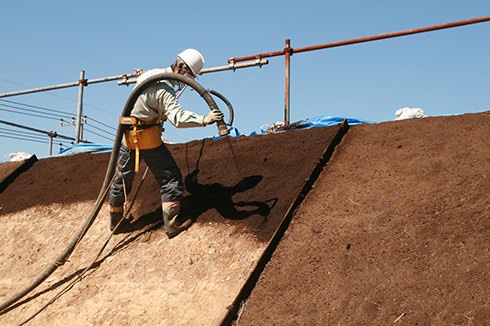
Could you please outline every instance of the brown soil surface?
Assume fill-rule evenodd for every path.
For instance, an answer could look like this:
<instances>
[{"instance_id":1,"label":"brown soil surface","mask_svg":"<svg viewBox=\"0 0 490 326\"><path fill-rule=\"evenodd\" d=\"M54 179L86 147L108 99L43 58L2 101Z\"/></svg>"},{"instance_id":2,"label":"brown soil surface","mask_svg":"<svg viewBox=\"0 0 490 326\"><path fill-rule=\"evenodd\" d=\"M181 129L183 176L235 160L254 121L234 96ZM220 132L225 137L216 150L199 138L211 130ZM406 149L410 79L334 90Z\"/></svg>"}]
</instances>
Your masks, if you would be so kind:
<instances>
[{"instance_id":1,"label":"brown soil surface","mask_svg":"<svg viewBox=\"0 0 490 326\"><path fill-rule=\"evenodd\" d=\"M1 163L0 166L0 182L4 182L2 181L7 178L10 175L25 162L21 161L15 161L13 162L9 162Z\"/></svg>"},{"instance_id":2,"label":"brown soil surface","mask_svg":"<svg viewBox=\"0 0 490 326\"><path fill-rule=\"evenodd\" d=\"M160 198L155 181L150 172L135 201L133 232L114 236L92 269L66 293L28 323L34 325L214 325L220 323L277 227L339 128L330 127L260 136L207 140L169 146L185 176L191 176L183 206L184 212L197 220L190 229L169 241L160 226ZM19 176L0 196L0 233L6 235L0 247L0 301L3 302L27 285L53 262L76 233L90 212L103 181L110 154L81 154L40 160ZM57 269L44 283L0 317L0 325L17 325L28 318L68 285L93 261L108 236L108 207L105 203L98 217L67 263ZM143 176L144 164L138 176ZM136 177L134 190L140 181Z\"/></svg>"},{"instance_id":3,"label":"brown soil surface","mask_svg":"<svg viewBox=\"0 0 490 326\"><path fill-rule=\"evenodd\" d=\"M7 162L0 165L0 194L14 181L16 177L27 170L39 159L34 155L29 158L24 160L19 161ZM1 205L0 208L1 210Z\"/></svg>"},{"instance_id":4,"label":"brown soil surface","mask_svg":"<svg viewBox=\"0 0 490 326\"><path fill-rule=\"evenodd\" d=\"M489 325L490 317L490 181L490 112L457 116L427 118L351 127L311 191L296 213L291 224L247 302L243 306L237 325Z\"/></svg>"},{"instance_id":5,"label":"brown soil surface","mask_svg":"<svg viewBox=\"0 0 490 326\"><path fill-rule=\"evenodd\" d=\"M236 325L387 325L486 325L490 319L490 252L490 181L490 112L457 116L426 118L352 127L321 174L312 190L295 213L291 224L249 298L242 307ZM275 230L338 129L333 127L262 136L200 141L169 146L185 176L199 170L184 201L185 212L197 219L190 229L172 240L167 240L159 223L159 195L151 174L145 180L135 204L133 232L114 236L94 267L66 293L28 323L35 325L216 325L220 323L262 254ZM31 281L64 249L90 211L101 186L109 158L108 154L80 154L75 156L41 160L19 176L0 196L0 233L6 235L0 247L0 302L4 301ZM108 207L104 204L99 217L66 264L62 266L39 287L0 318L0 325L17 325L38 310L89 266L108 236Z\"/></svg>"}]
</instances>

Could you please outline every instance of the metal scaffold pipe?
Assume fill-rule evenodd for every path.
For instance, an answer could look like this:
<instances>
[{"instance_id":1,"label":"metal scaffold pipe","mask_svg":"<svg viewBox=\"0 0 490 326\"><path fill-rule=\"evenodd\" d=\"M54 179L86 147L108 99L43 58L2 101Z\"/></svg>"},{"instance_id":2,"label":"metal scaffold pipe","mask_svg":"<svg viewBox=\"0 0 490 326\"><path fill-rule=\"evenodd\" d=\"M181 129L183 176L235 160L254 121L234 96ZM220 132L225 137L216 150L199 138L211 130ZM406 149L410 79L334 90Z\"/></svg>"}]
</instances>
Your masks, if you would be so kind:
<instances>
[{"instance_id":1,"label":"metal scaffold pipe","mask_svg":"<svg viewBox=\"0 0 490 326\"><path fill-rule=\"evenodd\" d=\"M268 60L261 59L259 58L252 62L238 64L236 63L230 62L229 65L214 67L202 69L202 70L199 75L203 75L203 74L216 72L229 70L233 70L250 67L257 66L261 67L262 65L266 65L269 63Z\"/></svg>"},{"instance_id":2,"label":"metal scaffold pipe","mask_svg":"<svg viewBox=\"0 0 490 326\"><path fill-rule=\"evenodd\" d=\"M490 16L485 16L481 17L459 21L436 25L424 27L389 33L352 39L348 40L333 42L299 48L292 48L288 50L291 54L303 52L323 49L348 45L372 41L403 36L420 33L462 26L472 24L490 21ZM228 62L239 62L272 57L284 55L286 54L286 49L283 50L252 55L235 58L235 57L229 59Z\"/></svg>"},{"instance_id":3,"label":"metal scaffold pipe","mask_svg":"<svg viewBox=\"0 0 490 326\"><path fill-rule=\"evenodd\" d=\"M315 50L336 47L378 40L398 37L415 34L450 28L458 27L466 25L490 21L490 16L483 17L448 23L412 29L396 32L364 37L343 41L322 44L314 46L310 46L299 48L294 50L294 53L297 53Z\"/></svg>"},{"instance_id":4,"label":"metal scaffold pipe","mask_svg":"<svg viewBox=\"0 0 490 326\"><path fill-rule=\"evenodd\" d=\"M257 66L261 67L268 64L268 60L261 59L257 59L252 62L240 63L234 63L232 62L227 65L207 68L202 69L200 73L198 74L202 75L204 74L217 72L229 70L233 70L251 67ZM132 79L128 79L121 81L118 82L119 85L128 85L134 83L136 83L136 78Z\"/></svg>"},{"instance_id":5,"label":"metal scaffold pipe","mask_svg":"<svg viewBox=\"0 0 490 326\"><path fill-rule=\"evenodd\" d=\"M83 91L85 84L85 72L86 71L82 70L80 71L79 88L78 98L77 111L76 123L75 136L75 143L78 144L83 137L83 132L81 120L83 109Z\"/></svg>"},{"instance_id":6,"label":"metal scaffold pipe","mask_svg":"<svg viewBox=\"0 0 490 326\"><path fill-rule=\"evenodd\" d=\"M287 39L285 48L279 51L269 52L235 58L235 57L229 59L228 62L231 63L241 62L279 56L285 55L285 85L284 124L289 126L290 112L290 58L294 53L298 53L323 49L337 47L359 43L374 41L384 39L404 36L414 34L462 26L472 24L490 21L490 16L485 16L481 17L459 21L436 25L389 33L352 39L341 41L321 44L299 48L290 48L290 39Z\"/></svg>"},{"instance_id":7,"label":"metal scaffold pipe","mask_svg":"<svg viewBox=\"0 0 490 326\"><path fill-rule=\"evenodd\" d=\"M284 118L284 122L286 126L288 126L290 121L290 57L292 54L292 50L290 46L290 41L288 38L285 42L285 50L284 48L285 56L285 99Z\"/></svg>"},{"instance_id":8,"label":"metal scaffold pipe","mask_svg":"<svg viewBox=\"0 0 490 326\"><path fill-rule=\"evenodd\" d=\"M135 72L130 74L126 74L101 78L85 80L79 80L75 82L54 85L30 89L19 91L0 94L0 98L8 97L33 93L59 89L79 86L82 81L84 86L91 84L104 82L122 79L126 79L138 76Z\"/></svg>"},{"instance_id":9,"label":"metal scaffold pipe","mask_svg":"<svg viewBox=\"0 0 490 326\"><path fill-rule=\"evenodd\" d=\"M134 72L133 73L93 79L83 79L83 77L79 80L75 82L66 83L30 89L12 92L4 93L0 94L0 98L8 97L27 94L33 93L53 90L72 87L77 87L83 84L83 86L87 86L91 84L99 83L117 80L123 80L117 83L120 84L128 84L135 83L135 80L129 80L130 78L134 78L138 76L138 73ZM250 67L257 66L261 67L268 64L268 60L257 59L253 62L240 64L232 63L228 65L215 67L206 68L202 70L200 74L210 73L228 70L233 70Z\"/></svg>"}]
</instances>

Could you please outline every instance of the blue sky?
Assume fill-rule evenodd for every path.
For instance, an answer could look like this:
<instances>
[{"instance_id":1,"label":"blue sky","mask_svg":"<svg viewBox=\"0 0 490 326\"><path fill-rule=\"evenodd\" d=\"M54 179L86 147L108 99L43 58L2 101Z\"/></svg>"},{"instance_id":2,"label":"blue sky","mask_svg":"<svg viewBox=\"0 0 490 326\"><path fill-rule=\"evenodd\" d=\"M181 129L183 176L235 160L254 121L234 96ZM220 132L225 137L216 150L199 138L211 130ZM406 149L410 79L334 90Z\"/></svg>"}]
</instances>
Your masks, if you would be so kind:
<instances>
[{"instance_id":1,"label":"blue sky","mask_svg":"<svg viewBox=\"0 0 490 326\"><path fill-rule=\"evenodd\" d=\"M0 69L0 94L31 88L78 81L80 70L85 70L86 78L91 79L130 73L136 68L148 69L168 66L179 52L188 47L199 49L206 57L206 67L225 66L229 58L281 50L289 38L293 48L345 40L490 15L490 0L412 0L303 1L289 3L281 1L255 2L205 1L174 2L166 1L17 1L2 2ZM487 111L490 106L490 41L490 22L391 39L296 54L291 57L291 122L323 115L339 116L379 122L393 120L397 109L403 107L419 107L432 116ZM230 100L235 110L235 127L244 134L284 119L284 56L271 58L267 66L207 74L198 79L205 88L217 90ZM13 105L0 99L0 119L74 137L74 126L61 127L56 114L50 119L6 111L25 111L23 104L76 114L78 92L77 87L2 99L22 103ZM132 88L109 82L87 86L84 91L84 114L90 118L85 138L98 143L110 144L116 123ZM1 137L0 161L6 161L10 152L28 152L42 158L48 155L48 143L42 143ZM215 135L216 127L176 129L167 124L165 136L169 141L184 142ZM182 103L188 109L203 115L209 110L193 91L182 95ZM30 132L0 124L0 136L13 136Z\"/></svg>"}]
</instances>

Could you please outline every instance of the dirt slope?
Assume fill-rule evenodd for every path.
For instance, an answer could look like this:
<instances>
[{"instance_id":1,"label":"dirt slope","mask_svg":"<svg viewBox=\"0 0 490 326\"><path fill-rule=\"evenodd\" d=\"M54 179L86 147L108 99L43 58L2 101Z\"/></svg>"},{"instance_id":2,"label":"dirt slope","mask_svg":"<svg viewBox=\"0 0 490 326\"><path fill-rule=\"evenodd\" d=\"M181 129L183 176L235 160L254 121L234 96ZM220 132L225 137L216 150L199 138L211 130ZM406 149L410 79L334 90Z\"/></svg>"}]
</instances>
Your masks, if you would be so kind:
<instances>
[{"instance_id":1,"label":"dirt slope","mask_svg":"<svg viewBox=\"0 0 490 326\"><path fill-rule=\"evenodd\" d=\"M490 290L488 286L490 266L490 201L487 195L490 191L490 112L449 117L437 117L352 127L295 215L293 221L236 322L240 325L386 325L485 325L490 318ZM185 198L186 212L196 218L196 223L186 232L172 240L167 240L158 222L159 197L151 174L144 183L136 204L134 232L113 237L94 269L79 283L29 323L33 325L176 325L218 325L284 214L338 128L326 128L264 136L192 143L170 146L185 176L199 170ZM41 160L15 180L0 196L0 233L7 235L0 247L0 301L5 300L32 279L60 253L88 213L101 185L109 155L82 154L70 157ZM107 207L103 206L99 217L68 263L61 267L38 289L0 319L1 325L16 325L24 320L49 300L91 263L108 234Z\"/></svg>"},{"instance_id":2,"label":"dirt slope","mask_svg":"<svg viewBox=\"0 0 490 326\"><path fill-rule=\"evenodd\" d=\"M297 212L288 230L243 309L237 325L488 325L490 320L490 123L490 112L449 117L438 117L351 127L312 190Z\"/></svg>"},{"instance_id":3,"label":"dirt slope","mask_svg":"<svg viewBox=\"0 0 490 326\"><path fill-rule=\"evenodd\" d=\"M113 237L94 268L64 295L31 321L32 325L187 325L214 325L219 324L282 218L339 128L333 127L261 136L199 141L169 147L187 178L188 191L183 202L185 212L197 221L188 231L171 240L167 239L159 223L160 200L156 184L150 173L145 181L134 206L134 232ZM74 235L90 211L101 185L109 159L108 154L82 154L73 156L40 160L19 176L0 196L0 233L7 236L0 247L0 298L2 302L29 283L54 260ZM0 316L0 325L15 325L29 317L78 276L92 261L108 236L108 206L104 205L98 218L68 262L62 266L43 284L6 314ZM136 177L134 190L139 181Z\"/></svg>"},{"instance_id":4,"label":"dirt slope","mask_svg":"<svg viewBox=\"0 0 490 326\"><path fill-rule=\"evenodd\" d=\"M34 155L29 158L24 160L18 161L6 162L1 164L0 173L0 193L4 191L15 179L18 175L27 170L37 161L37 157Z\"/></svg>"}]
</instances>

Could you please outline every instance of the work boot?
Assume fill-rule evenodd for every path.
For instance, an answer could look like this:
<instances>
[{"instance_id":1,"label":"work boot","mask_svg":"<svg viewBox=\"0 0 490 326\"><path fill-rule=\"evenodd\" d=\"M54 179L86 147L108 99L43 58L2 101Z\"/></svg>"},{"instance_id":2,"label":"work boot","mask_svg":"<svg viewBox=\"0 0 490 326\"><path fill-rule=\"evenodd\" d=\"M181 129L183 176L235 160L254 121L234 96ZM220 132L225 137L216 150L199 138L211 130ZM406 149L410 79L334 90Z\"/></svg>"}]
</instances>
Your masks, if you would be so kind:
<instances>
[{"instance_id":1,"label":"work boot","mask_svg":"<svg viewBox=\"0 0 490 326\"><path fill-rule=\"evenodd\" d=\"M192 220L187 218L188 219L179 219L180 202L163 202L162 205L162 212L165 232L168 238L171 239L187 229L192 224Z\"/></svg>"},{"instance_id":2,"label":"work boot","mask_svg":"<svg viewBox=\"0 0 490 326\"><path fill-rule=\"evenodd\" d=\"M124 211L123 207L119 207L111 206L110 215L110 230L115 234L126 232L130 231L130 224L129 220L126 219L122 220L123 219ZM120 223L118 222L121 221ZM117 230L116 228L117 225Z\"/></svg>"}]
</instances>

